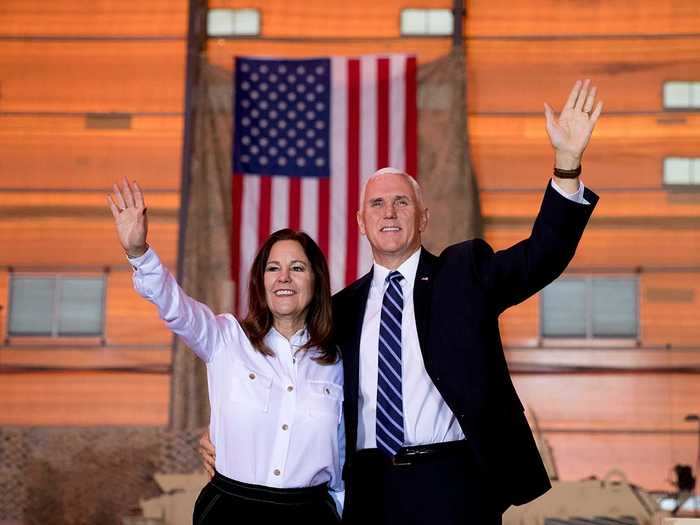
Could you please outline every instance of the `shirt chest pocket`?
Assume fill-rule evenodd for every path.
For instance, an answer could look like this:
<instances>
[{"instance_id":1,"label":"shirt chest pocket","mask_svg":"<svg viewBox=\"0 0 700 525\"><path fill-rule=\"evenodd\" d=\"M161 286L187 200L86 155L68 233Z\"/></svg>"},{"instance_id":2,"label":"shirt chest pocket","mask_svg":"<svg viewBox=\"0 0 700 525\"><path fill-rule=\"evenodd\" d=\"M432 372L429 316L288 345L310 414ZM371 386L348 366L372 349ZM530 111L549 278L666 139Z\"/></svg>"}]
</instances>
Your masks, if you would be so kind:
<instances>
[{"instance_id":1,"label":"shirt chest pocket","mask_svg":"<svg viewBox=\"0 0 700 525\"><path fill-rule=\"evenodd\" d=\"M307 381L307 394L304 400L308 414L312 417L332 417L340 422L343 397L343 390L342 386L331 382L321 381Z\"/></svg>"},{"instance_id":2,"label":"shirt chest pocket","mask_svg":"<svg viewBox=\"0 0 700 525\"><path fill-rule=\"evenodd\" d=\"M230 394L229 398L231 402L240 404L250 409L265 412L269 411L272 383L272 379L263 375L253 370L245 370L241 373L236 375L232 380Z\"/></svg>"}]
</instances>

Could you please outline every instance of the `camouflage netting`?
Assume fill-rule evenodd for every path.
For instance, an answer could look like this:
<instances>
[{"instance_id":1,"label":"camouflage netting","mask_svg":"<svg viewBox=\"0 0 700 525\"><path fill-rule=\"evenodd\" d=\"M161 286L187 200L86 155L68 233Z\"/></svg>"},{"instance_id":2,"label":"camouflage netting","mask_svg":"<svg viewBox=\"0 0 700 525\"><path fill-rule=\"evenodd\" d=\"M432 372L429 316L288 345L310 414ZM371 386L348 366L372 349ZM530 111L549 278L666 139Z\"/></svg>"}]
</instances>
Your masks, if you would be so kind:
<instances>
[{"instance_id":1,"label":"camouflage netting","mask_svg":"<svg viewBox=\"0 0 700 525\"><path fill-rule=\"evenodd\" d=\"M94 524L107 525L120 525L122 516L139 513L139 500L159 495L160 491L152 477L155 472L187 473L201 468L196 449L201 430L175 432L153 427L138 428L0 428L0 521L16 521L29 525Z\"/></svg>"}]
</instances>

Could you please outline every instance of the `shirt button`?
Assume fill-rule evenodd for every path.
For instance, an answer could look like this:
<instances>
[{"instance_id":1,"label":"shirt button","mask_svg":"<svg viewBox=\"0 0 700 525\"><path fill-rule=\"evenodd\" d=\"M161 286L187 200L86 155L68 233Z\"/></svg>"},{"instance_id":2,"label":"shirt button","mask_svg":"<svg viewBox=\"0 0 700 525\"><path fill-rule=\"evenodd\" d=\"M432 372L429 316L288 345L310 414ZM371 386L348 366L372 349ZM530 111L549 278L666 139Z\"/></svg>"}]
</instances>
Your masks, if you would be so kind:
<instances>
[{"instance_id":1,"label":"shirt button","mask_svg":"<svg viewBox=\"0 0 700 525\"><path fill-rule=\"evenodd\" d=\"M254 380L256 376L254 373L250 373L248 377L252 380Z\"/></svg>"},{"instance_id":2,"label":"shirt button","mask_svg":"<svg viewBox=\"0 0 700 525\"><path fill-rule=\"evenodd\" d=\"M290 392L292 392L294 389L295 388L291 385L287 387L287 391Z\"/></svg>"},{"instance_id":3,"label":"shirt button","mask_svg":"<svg viewBox=\"0 0 700 525\"><path fill-rule=\"evenodd\" d=\"M282 430L285 431L289 429L287 428L289 428L287 424L283 424L282 426Z\"/></svg>"},{"instance_id":4,"label":"shirt button","mask_svg":"<svg viewBox=\"0 0 700 525\"><path fill-rule=\"evenodd\" d=\"M279 476L281 472L280 471L279 469L275 469L273 472L273 473L275 476Z\"/></svg>"}]
</instances>

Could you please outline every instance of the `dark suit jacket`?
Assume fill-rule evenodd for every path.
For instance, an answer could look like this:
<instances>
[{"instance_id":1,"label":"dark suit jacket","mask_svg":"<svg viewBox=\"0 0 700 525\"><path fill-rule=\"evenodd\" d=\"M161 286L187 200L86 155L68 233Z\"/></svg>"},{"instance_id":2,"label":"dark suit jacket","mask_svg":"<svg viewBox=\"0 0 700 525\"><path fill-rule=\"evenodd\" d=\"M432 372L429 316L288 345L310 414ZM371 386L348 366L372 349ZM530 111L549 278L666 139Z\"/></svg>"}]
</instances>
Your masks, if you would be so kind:
<instances>
[{"instance_id":1,"label":"dark suit jacket","mask_svg":"<svg viewBox=\"0 0 700 525\"><path fill-rule=\"evenodd\" d=\"M509 374L499 333L498 317L505 309L530 297L560 275L573 257L578 243L599 197L586 188L584 196L590 206L567 200L548 185L530 237L505 250L496 252L483 240L475 239L450 246L437 257L422 249L414 287L414 307L420 346L427 372L458 420L481 472L477 474L497 492L504 508L511 504L523 504L546 492L551 486ZM334 296L334 316L337 342L344 360L345 394L344 410L347 440L345 477L348 497L352 498L352 470L357 438L358 412L358 353L364 313L372 276L371 272Z\"/></svg>"}]
</instances>

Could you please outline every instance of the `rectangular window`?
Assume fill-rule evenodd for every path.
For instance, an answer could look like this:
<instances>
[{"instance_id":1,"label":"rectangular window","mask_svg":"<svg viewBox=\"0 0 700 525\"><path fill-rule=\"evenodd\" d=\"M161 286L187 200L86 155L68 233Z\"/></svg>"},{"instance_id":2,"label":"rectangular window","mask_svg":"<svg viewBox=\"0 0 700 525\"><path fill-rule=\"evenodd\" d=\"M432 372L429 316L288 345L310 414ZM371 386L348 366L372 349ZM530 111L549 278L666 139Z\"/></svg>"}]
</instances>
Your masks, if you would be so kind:
<instances>
[{"instance_id":1,"label":"rectangular window","mask_svg":"<svg viewBox=\"0 0 700 525\"><path fill-rule=\"evenodd\" d=\"M700 109L700 82L680 81L669 81L664 83L663 88L663 106L667 109Z\"/></svg>"},{"instance_id":2,"label":"rectangular window","mask_svg":"<svg viewBox=\"0 0 700 525\"><path fill-rule=\"evenodd\" d=\"M103 335L105 279L101 276L95 277L13 274L10 283L9 322L9 336L44 336L50 337L73 336L99 336Z\"/></svg>"},{"instance_id":3,"label":"rectangular window","mask_svg":"<svg viewBox=\"0 0 700 525\"><path fill-rule=\"evenodd\" d=\"M700 186L700 158L669 157L664 159L663 176L663 182L666 187L678 186Z\"/></svg>"},{"instance_id":4,"label":"rectangular window","mask_svg":"<svg viewBox=\"0 0 700 525\"><path fill-rule=\"evenodd\" d=\"M541 333L543 337L570 338L636 338L638 334L638 279L622 277L585 277L583 278L562 278L549 285L541 293Z\"/></svg>"},{"instance_id":5,"label":"rectangular window","mask_svg":"<svg viewBox=\"0 0 700 525\"><path fill-rule=\"evenodd\" d=\"M260 35L261 18L260 11L256 9L210 9L207 14L207 36L212 37L251 36L256 36Z\"/></svg>"},{"instance_id":6,"label":"rectangular window","mask_svg":"<svg viewBox=\"0 0 700 525\"><path fill-rule=\"evenodd\" d=\"M402 9L400 23L402 36L448 36L453 34L453 12L449 9L411 9Z\"/></svg>"}]
</instances>

